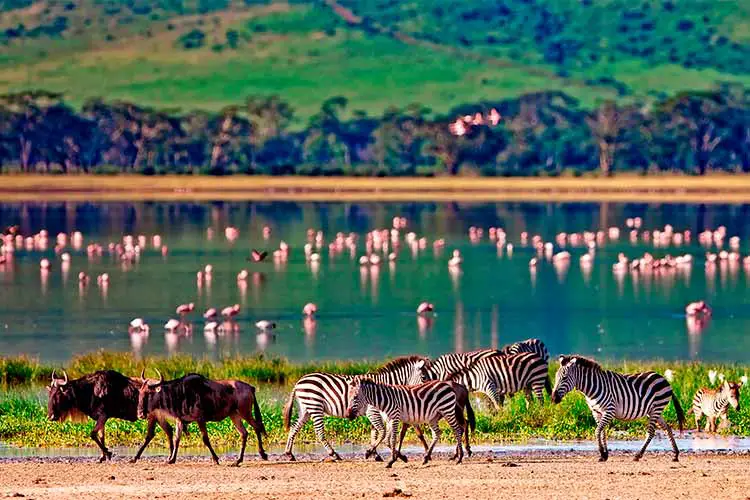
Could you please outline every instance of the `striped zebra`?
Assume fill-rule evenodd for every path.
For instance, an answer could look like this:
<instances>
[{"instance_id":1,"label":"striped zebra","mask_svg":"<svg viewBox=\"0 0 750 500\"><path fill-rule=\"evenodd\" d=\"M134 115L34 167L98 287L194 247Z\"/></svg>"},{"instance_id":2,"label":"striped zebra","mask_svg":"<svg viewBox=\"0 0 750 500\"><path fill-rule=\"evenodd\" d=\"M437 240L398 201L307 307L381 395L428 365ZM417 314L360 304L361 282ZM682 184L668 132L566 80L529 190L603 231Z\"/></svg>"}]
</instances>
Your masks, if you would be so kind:
<instances>
[{"instance_id":1,"label":"striped zebra","mask_svg":"<svg viewBox=\"0 0 750 500\"><path fill-rule=\"evenodd\" d=\"M337 460L342 460L326 439L324 431L324 415L345 418L348 402L347 383L360 376L347 376L325 373L312 373L301 377L292 390L284 409L284 425L289 431L285 453L290 460L296 460L292 452L295 437L308 420L312 419L315 432L318 439L324 446L330 456ZM419 356L409 356L395 359L372 373L365 375L371 379L381 383L411 385L421 383L421 369L428 360ZM367 415L373 425L372 440L377 441L377 432L384 428L380 413L365 407L362 412ZM299 407L299 415L294 425L290 426L295 399ZM369 450L368 457L373 453L378 461L382 459L375 450Z\"/></svg>"},{"instance_id":2,"label":"striped zebra","mask_svg":"<svg viewBox=\"0 0 750 500\"><path fill-rule=\"evenodd\" d=\"M535 338L531 338L505 346L500 351L503 355L516 354L523 352L529 352L534 353L541 357L545 362L549 362L549 353L543 341Z\"/></svg>"},{"instance_id":3,"label":"striped zebra","mask_svg":"<svg viewBox=\"0 0 750 500\"><path fill-rule=\"evenodd\" d=\"M459 408L454 387L450 382L436 381L427 382L423 384L410 386L382 384L365 378L358 378L350 381L348 385L349 397L349 406L347 410L347 416L352 419L358 416L361 408L369 405L383 413L389 421L389 432L388 439L392 452L392 456L386 467L390 468L400 456L400 451L396 436L401 422L415 426L425 423L429 425L432 432L432 440L423 460L423 464L429 463L434 448L440 437L441 433L438 423L443 417L452 428L456 441L456 452L452 459L457 459L457 463L462 463L463 451L461 441L465 422L463 413Z\"/></svg>"},{"instance_id":4,"label":"striped zebra","mask_svg":"<svg viewBox=\"0 0 750 500\"><path fill-rule=\"evenodd\" d=\"M448 380L452 374L470 366L477 361L486 358L496 356L501 354L500 350L492 349L482 349L464 353L451 353L445 354L425 364L423 368L423 380L427 381L432 380Z\"/></svg>"},{"instance_id":5,"label":"striped zebra","mask_svg":"<svg viewBox=\"0 0 750 500\"><path fill-rule=\"evenodd\" d=\"M505 396L509 396L521 390L526 391L528 396L531 392L542 402L545 388L551 393L547 362L534 353L524 352L519 354L487 357L475 362L467 368L461 369L449 375L450 380L462 384L471 392L481 392L490 398L497 411L503 403Z\"/></svg>"},{"instance_id":6,"label":"striped zebra","mask_svg":"<svg viewBox=\"0 0 750 500\"><path fill-rule=\"evenodd\" d=\"M648 416L647 437L641 449L634 457L636 461L640 459L654 436L656 424L665 430L671 443L674 454L673 461L678 461L679 451L670 426L661 415L671 399L676 411L680 429L682 433L685 418L682 408L668 381L662 376L654 372L645 372L630 374L622 374L604 369L593 360L577 356L559 356L560 367L557 372L555 384L551 398L553 403L559 403L566 394L575 388L584 394L597 424L596 435L600 453L600 461L606 461L608 456L606 428L613 419L632 420Z\"/></svg>"},{"instance_id":7,"label":"striped zebra","mask_svg":"<svg viewBox=\"0 0 750 500\"><path fill-rule=\"evenodd\" d=\"M716 432L717 428L716 423L717 416L721 418L721 428L728 427L728 408L730 404L735 410L739 410L740 390L743 383L736 383L725 381L718 391L707 388L702 388L697 391L693 399L693 405L687 414L694 413L696 427L696 431L700 433L700 427L699 423L701 416L706 415L706 420L705 432Z\"/></svg>"}]
</instances>

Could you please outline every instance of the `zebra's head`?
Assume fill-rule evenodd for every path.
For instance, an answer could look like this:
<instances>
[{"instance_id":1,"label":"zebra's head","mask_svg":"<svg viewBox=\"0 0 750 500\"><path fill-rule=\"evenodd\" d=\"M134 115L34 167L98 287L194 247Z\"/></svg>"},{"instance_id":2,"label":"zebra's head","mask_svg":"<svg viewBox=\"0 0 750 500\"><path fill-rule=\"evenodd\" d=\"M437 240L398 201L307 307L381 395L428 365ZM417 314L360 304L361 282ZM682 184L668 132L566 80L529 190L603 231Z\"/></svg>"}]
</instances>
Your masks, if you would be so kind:
<instances>
[{"instance_id":1,"label":"zebra's head","mask_svg":"<svg viewBox=\"0 0 750 500\"><path fill-rule=\"evenodd\" d=\"M726 398L729 403L737 412L740 408L740 390L742 386L742 383L737 383L725 381L722 385L721 391Z\"/></svg>"},{"instance_id":2,"label":"zebra's head","mask_svg":"<svg viewBox=\"0 0 750 500\"><path fill-rule=\"evenodd\" d=\"M560 366L556 374L555 383L551 396L551 401L556 404L560 402L566 394L575 388L576 382L577 363L578 359L574 356L560 356L559 358Z\"/></svg>"},{"instance_id":3,"label":"zebra's head","mask_svg":"<svg viewBox=\"0 0 750 500\"><path fill-rule=\"evenodd\" d=\"M438 367L428 361L424 361L419 368L419 375L420 379L417 383L412 385L423 383L428 381L437 380L441 379L441 372L437 369Z\"/></svg>"},{"instance_id":4,"label":"zebra's head","mask_svg":"<svg viewBox=\"0 0 750 500\"><path fill-rule=\"evenodd\" d=\"M350 419L355 419L359 414L359 407L367 405L360 405L360 392L361 382L359 377L356 377L349 381L348 382L348 405L345 414L346 417Z\"/></svg>"}]
</instances>

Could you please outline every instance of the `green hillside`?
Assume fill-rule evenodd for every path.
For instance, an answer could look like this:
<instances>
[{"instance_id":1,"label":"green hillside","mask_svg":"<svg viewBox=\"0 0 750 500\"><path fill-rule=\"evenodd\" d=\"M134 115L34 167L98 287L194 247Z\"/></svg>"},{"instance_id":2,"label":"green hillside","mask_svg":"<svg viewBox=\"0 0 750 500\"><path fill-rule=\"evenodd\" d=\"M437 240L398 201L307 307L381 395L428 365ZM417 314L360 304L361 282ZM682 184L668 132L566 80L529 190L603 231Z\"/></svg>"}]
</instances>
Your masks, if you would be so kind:
<instances>
[{"instance_id":1,"label":"green hillside","mask_svg":"<svg viewBox=\"0 0 750 500\"><path fill-rule=\"evenodd\" d=\"M669 94L679 90L712 88L717 81L750 82L750 2L743 0L691 1L557 0L504 0L481 2L473 0L360 0L279 2L246 0L53 0L34 2L27 0L0 0L0 93L38 87L63 93L76 104L92 96L128 100L160 107L217 109L238 102L247 95L279 93L295 107L299 119L316 112L327 97L339 95L349 98L350 110L379 114L390 105L403 106L417 101L441 113L461 103L504 98L542 89L563 90L588 106L607 98L630 99Z\"/></svg>"}]
</instances>

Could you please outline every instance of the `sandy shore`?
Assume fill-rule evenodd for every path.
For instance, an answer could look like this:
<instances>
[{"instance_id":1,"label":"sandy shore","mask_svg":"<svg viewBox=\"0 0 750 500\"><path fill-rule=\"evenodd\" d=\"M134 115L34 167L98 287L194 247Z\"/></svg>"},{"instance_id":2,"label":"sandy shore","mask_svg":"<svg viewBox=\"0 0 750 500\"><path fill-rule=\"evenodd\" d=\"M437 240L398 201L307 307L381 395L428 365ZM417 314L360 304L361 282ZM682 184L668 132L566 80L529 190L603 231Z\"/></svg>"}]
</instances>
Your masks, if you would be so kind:
<instances>
[{"instance_id":1,"label":"sandy shore","mask_svg":"<svg viewBox=\"0 0 750 500\"><path fill-rule=\"evenodd\" d=\"M443 454L426 466L420 465L419 456L413 456L409 464L398 463L391 469L385 469L383 464L352 459L337 463L322 463L310 460L291 463L271 460L265 463L253 459L239 468L212 465L204 459L182 458L172 467L155 458L131 466L124 459L98 465L89 459L40 459L6 460L0 462L0 496L24 498L167 498L178 499L201 498L292 498L299 499L380 498L389 497L477 499L520 498L526 500L546 498L699 498L750 499L750 457L746 454L684 454L679 463L673 463L666 453L647 453L642 462L634 463L630 453L613 453L607 463L598 463L593 453L518 456L481 454L455 466Z\"/></svg>"}]
</instances>

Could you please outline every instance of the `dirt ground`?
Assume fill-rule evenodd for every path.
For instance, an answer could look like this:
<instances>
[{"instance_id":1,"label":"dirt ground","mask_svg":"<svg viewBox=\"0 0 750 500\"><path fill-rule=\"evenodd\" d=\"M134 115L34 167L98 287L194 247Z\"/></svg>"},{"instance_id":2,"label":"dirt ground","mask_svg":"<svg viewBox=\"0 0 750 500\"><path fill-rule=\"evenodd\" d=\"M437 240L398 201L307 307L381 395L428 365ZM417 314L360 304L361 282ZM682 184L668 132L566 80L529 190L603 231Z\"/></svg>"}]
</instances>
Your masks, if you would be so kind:
<instances>
[{"instance_id":1,"label":"dirt ground","mask_svg":"<svg viewBox=\"0 0 750 500\"><path fill-rule=\"evenodd\" d=\"M204 459L184 458L170 466L155 458L132 465L122 459L106 464L93 463L90 459L26 459L0 462L0 496L37 499L54 498L160 498L181 499L204 498L292 498L297 499L380 498L389 497L479 499L522 498L526 500L553 498L639 499L695 498L750 499L750 455L684 454L676 464L665 453L651 453L635 464L629 454L611 454L609 463L598 463L594 454L507 456L480 455L467 459L463 465L455 465L441 455L425 467L416 455L408 464L398 463L391 469L385 469L383 464L352 459L337 463L306 461L291 463L271 460L265 463L253 460L238 468L213 465Z\"/></svg>"}]
</instances>

